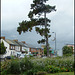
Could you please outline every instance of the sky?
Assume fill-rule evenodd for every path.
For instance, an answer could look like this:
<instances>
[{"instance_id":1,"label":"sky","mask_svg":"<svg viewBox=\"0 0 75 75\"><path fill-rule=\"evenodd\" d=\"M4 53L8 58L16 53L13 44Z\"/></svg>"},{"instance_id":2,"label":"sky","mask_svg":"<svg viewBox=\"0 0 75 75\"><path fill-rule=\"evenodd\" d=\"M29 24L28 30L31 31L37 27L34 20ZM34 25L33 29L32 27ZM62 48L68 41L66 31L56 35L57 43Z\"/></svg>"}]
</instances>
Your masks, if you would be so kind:
<instances>
[{"instance_id":1,"label":"sky","mask_svg":"<svg viewBox=\"0 0 75 75\"><path fill-rule=\"evenodd\" d=\"M38 40L42 38L40 35L35 32L34 27L32 32L22 33L20 36L19 33L17 31L17 27L19 26L19 22L22 22L24 20L29 20L28 15L28 14L30 10L30 4L33 3L33 0L1 0L1 36L5 36L7 40L8 39L18 39L20 41L26 41L28 43L33 45L37 47L42 45L40 44L39 46L37 43ZM55 49L55 41L52 41L55 36L55 34L51 32L55 32L56 34L56 49L60 49L58 50L62 49L63 46L67 44L73 44L74 42L74 0L50 0L45 4L48 4L52 6L56 5L54 6L56 6L56 10L58 10L56 12L52 12L48 14L47 15L47 19L48 17L51 21L50 25L52 26L50 26L51 38L49 39L49 43L52 48Z\"/></svg>"}]
</instances>

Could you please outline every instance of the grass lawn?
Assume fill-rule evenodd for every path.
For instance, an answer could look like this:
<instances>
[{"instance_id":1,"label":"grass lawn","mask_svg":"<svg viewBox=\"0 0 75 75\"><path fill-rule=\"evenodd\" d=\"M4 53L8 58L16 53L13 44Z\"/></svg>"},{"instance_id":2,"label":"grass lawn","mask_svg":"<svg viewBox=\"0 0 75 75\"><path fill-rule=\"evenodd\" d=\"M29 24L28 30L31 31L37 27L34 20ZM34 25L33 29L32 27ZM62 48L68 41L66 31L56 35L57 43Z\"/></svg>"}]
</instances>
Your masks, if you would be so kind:
<instances>
[{"instance_id":1,"label":"grass lawn","mask_svg":"<svg viewBox=\"0 0 75 75\"><path fill-rule=\"evenodd\" d=\"M55 73L51 74L53 73L49 74L45 74L48 75L74 75L74 72L62 72L60 73ZM10 75L18 75L16 74L7 74ZM22 74L21 73L21 75L22 75ZM23 73L23 75L24 75L24 74Z\"/></svg>"},{"instance_id":2,"label":"grass lawn","mask_svg":"<svg viewBox=\"0 0 75 75\"><path fill-rule=\"evenodd\" d=\"M74 72L60 72L62 73L58 73L50 74L45 74L48 75L74 75Z\"/></svg>"}]
</instances>

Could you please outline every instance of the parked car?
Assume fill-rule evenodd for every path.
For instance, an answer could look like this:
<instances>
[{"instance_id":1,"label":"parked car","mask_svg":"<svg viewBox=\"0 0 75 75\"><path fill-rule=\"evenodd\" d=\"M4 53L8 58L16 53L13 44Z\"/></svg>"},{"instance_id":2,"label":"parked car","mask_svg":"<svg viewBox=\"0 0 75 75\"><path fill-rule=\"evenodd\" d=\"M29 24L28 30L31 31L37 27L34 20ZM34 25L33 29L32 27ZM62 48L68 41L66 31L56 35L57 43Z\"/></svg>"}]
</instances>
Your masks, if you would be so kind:
<instances>
[{"instance_id":1,"label":"parked car","mask_svg":"<svg viewBox=\"0 0 75 75\"><path fill-rule=\"evenodd\" d=\"M47 56L43 56L42 58L47 58Z\"/></svg>"},{"instance_id":2,"label":"parked car","mask_svg":"<svg viewBox=\"0 0 75 75\"><path fill-rule=\"evenodd\" d=\"M5 59L11 59L11 56L6 56Z\"/></svg>"}]
</instances>

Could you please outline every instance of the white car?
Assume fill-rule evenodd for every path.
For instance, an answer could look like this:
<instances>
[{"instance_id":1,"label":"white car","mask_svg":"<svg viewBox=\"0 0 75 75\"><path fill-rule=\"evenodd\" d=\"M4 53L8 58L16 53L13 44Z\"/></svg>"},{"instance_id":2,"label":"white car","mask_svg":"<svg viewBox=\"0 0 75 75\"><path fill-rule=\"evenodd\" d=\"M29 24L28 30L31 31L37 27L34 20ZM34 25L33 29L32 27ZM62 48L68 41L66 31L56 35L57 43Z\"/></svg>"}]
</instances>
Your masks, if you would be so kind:
<instances>
[{"instance_id":1,"label":"white car","mask_svg":"<svg viewBox=\"0 0 75 75\"><path fill-rule=\"evenodd\" d=\"M47 56L43 56L42 58L47 58Z\"/></svg>"}]
</instances>

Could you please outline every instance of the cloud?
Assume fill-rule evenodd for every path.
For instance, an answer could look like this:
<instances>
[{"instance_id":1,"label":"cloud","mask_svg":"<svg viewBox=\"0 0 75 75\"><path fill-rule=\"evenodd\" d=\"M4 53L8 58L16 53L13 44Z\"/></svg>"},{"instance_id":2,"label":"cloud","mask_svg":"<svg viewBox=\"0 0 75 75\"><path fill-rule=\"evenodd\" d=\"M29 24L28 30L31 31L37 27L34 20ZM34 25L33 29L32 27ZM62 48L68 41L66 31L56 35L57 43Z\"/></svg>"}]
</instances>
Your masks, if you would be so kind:
<instances>
[{"instance_id":1,"label":"cloud","mask_svg":"<svg viewBox=\"0 0 75 75\"><path fill-rule=\"evenodd\" d=\"M2 7L1 14L3 16L1 18L2 19L1 22L2 24L1 24L1 28L2 30L8 30L9 29L11 30L12 28L16 28L18 26L18 22L21 22L22 20L25 20L28 19L28 16L27 16L30 9L30 4L28 4L32 2L31 0L20 0L18 1L18 0L13 1L13 0L3 0L1 2L2 5L1 6ZM28 2L30 2L28 3ZM9 28L8 28L9 27Z\"/></svg>"},{"instance_id":2,"label":"cloud","mask_svg":"<svg viewBox=\"0 0 75 75\"><path fill-rule=\"evenodd\" d=\"M6 39L16 39L16 38L20 40L21 41L25 40L28 43L35 44L33 45L38 46L37 41L42 38L40 35L36 34L37 33L33 30L30 34L30 32L20 35L19 35L17 31L17 26L18 28L19 22L21 22L23 20L29 20L28 15L27 17L29 10L30 12L30 4L31 4L33 0L14 0L16 1L12 0L2 0L1 3L1 32L2 30L1 34L2 36L6 36ZM66 44L74 43L74 0L50 0L46 3L51 5L53 5L51 6L56 5L57 12L56 10L56 12L52 12L49 14L47 14L47 16L50 20L51 18L50 28L50 32L56 32L57 40L57 49L62 49L62 47ZM53 47L54 49L55 45L54 41L51 41L52 38L53 40L54 34L50 33L52 36L49 40L49 42L52 48Z\"/></svg>"}]
</instances>

